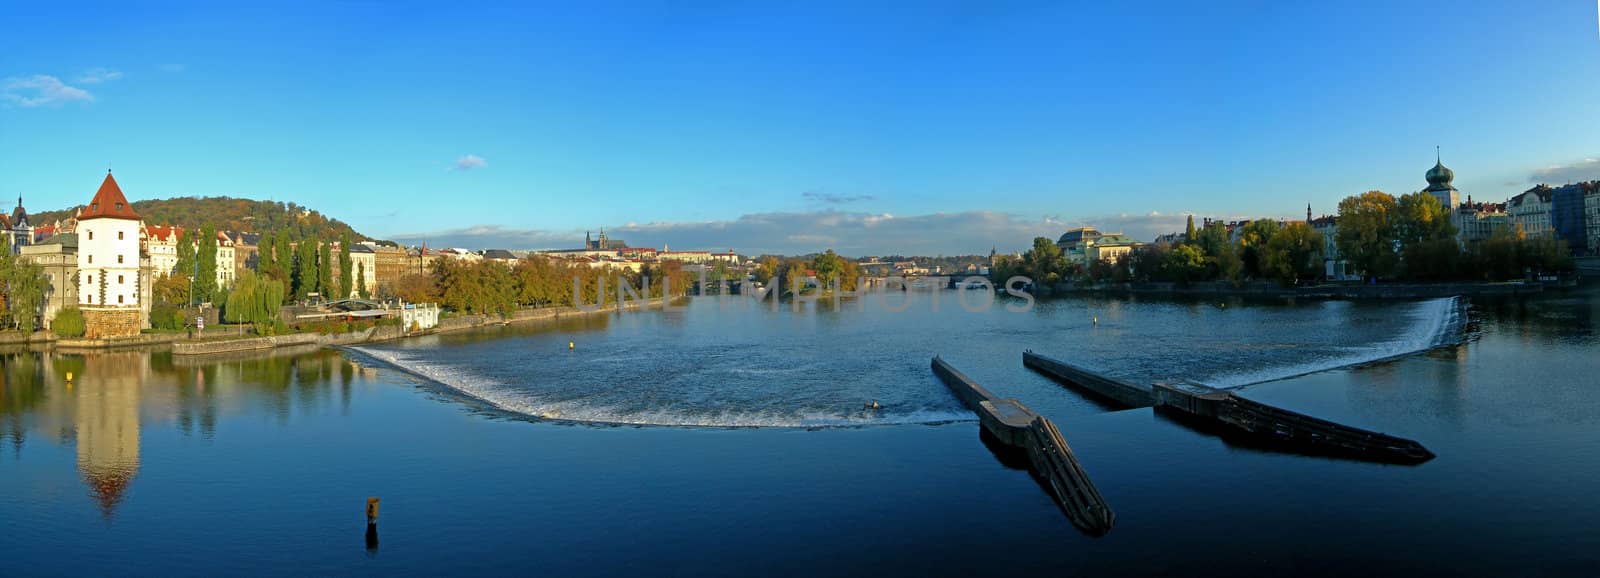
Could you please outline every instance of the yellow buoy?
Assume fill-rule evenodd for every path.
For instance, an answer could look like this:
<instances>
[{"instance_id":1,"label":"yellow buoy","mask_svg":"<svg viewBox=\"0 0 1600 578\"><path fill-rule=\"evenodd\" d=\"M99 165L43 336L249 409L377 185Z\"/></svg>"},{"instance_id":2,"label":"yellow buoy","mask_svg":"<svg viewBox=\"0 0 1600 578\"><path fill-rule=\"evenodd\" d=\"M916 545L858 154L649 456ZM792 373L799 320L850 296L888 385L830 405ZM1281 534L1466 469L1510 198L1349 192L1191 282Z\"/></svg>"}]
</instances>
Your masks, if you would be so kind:
<instances>
[{"instance_id":1,"label":"yellow buoy","mask_svg":"<svg viewBox=\"0 0 1600 578\"><path fill-rule=\"evenodd\" d=\"M573 342L569 341L569 350L574 350L575 348L575 342Z\"/></svg>"},{"instance_id":2,"label":"yellow buoy","mask_svg":"<svg viewBox=\"0 0 1600 578\"><path fill-rule=\"evenodd\" d=\"M66 372L66 381L70 383L71 382L73 381L73 373L71 372Z\"/></svg>"}]
</instances>

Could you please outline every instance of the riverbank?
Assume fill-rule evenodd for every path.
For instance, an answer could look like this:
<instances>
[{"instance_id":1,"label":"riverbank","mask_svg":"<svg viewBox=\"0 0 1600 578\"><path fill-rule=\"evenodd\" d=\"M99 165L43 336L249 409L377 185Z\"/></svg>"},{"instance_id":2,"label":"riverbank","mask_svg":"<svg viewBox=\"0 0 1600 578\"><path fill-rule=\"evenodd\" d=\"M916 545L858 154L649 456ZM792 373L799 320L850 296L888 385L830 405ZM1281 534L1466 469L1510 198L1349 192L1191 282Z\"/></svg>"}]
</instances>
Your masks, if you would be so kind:
<instances>
[{"instance_id":1,"label":"riverbank","mask_svg":"<svg viewBox=\"0 0 1600 578\"><path fill-rule=\"evenodd\" d=\"M593 309L585 310L574 307L552 307L518 310L508 317L485 315L462 315L441 319L436 327L415 331L396 325L381 325L358 331L331 334L297 333L280 336L244 337L233 339L178 341L171 342L172 353L176 356L210 355L309 345L326 346L363 344L426 336L491 326L555 321L568 318L660 307L666 303L665 298L653 298L646 301L631 301L621 304L615 302Z\"/></svg>"}]
</instances>

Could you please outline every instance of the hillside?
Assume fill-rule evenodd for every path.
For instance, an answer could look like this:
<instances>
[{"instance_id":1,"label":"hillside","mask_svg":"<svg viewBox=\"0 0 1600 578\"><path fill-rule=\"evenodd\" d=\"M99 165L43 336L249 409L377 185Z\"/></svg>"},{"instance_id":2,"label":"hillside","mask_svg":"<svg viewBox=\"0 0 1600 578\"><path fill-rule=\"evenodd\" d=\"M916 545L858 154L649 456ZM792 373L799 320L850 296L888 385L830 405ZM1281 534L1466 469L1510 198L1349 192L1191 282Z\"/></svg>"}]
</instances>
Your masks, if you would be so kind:
<instances>
[{"instance_id":1,"label":"hillside","mask_svg":"<svg viewBox=\"0 0 1600 578\"><path fill-rule=\"evenodd\" d=\"M220 230L258 232L275 232L281 229L288 229L292 238L315 238L332 240L347 232L359 239L368 238L353 230L348 224L291 203L223 197L179 197L168 199L143 200L132 202L132 208L150 225L176 225L184 228L197 229L205 225L212 225ZM70 217L77 208L42 212L30 215L31 221L37 226Z\"/></svg>"}]
</instances>

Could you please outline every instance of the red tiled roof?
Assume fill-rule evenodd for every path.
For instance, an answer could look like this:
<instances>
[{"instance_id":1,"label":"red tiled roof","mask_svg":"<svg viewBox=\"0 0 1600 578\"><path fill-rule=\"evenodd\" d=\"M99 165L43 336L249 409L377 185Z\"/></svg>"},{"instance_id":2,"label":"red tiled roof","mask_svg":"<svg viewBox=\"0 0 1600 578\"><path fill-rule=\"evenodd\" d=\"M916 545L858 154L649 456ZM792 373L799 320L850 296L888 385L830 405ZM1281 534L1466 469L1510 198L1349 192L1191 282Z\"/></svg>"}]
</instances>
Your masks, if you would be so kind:
<instances>
[{"instance_id":1,"label":"red tiled roof","mask_svg":"<svg viewBox=\"0 0 1600 578\"><path fill-rule=\"evenodd\" d=\"M157 239L162 242L175 242L177 238L181 236L183 229L172 225L148 225L145 228L147 238Z\"/></svg>"},{"instance_id":2,"label":"red tiled roof","mask_svg":"<svg viewBox=\"0 0 1600 578\"><path fill-rule=\"evenodd\" d=\"M133 211L130 204L109 172L87 208L76 217L79 221L96 218L116 218L132 220L141 220L140 216Z\"/></svg>"}]
</instances>

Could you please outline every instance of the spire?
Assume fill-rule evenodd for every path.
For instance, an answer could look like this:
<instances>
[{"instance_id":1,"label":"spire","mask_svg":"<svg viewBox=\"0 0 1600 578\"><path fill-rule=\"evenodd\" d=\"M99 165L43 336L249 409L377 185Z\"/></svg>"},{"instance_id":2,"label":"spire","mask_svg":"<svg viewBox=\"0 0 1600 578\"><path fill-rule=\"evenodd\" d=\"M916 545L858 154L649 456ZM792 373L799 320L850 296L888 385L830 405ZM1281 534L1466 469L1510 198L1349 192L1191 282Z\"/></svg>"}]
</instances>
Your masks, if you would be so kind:
<instances>
[{"instance_id":1,"label":"spire","mask_svg":"<svg viewBox=\"0 0 1600 578\"><path fill-rule=\"evenodd\" d=\"M1312 220L1312 210L1311 205L1312 204L1308 203L1307 208L1307 223L1309 224Z\"/></svg>"},{"instance_id":2,"label":"spire","mask_svg":"<svg viewBox=\"0 0 1600 578\"><path fill-rule=\"evenodd\" d=\"M1442 164L1442 156L1439 145L1436 145L1436 164Z\"/></svg>"}]
</instances>

